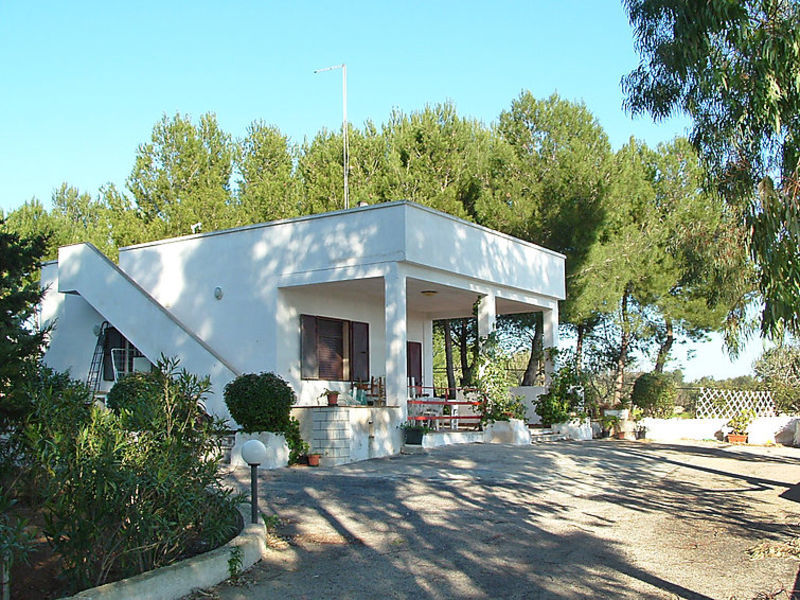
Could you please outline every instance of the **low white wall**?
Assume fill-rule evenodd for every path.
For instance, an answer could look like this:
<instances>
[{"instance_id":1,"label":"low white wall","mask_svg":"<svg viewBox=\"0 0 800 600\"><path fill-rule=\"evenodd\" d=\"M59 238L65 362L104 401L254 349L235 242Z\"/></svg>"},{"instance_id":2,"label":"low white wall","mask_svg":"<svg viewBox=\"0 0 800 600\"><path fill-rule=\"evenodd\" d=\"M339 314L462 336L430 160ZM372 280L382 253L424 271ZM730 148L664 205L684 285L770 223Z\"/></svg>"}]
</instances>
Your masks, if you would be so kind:
<instances>
[{"instance_id":1,"label":"low white wall","mask_svg":"<svg viewBox=\"0 0 800 600\"><path fill-rule=\"evenodd\" d=\"M485 443L503 443L519 445L531 445L531 433L523 420L519 419L511 419L508 421L498 421L486 424L483 431Z\"/></svg>"},{"instance_id":2,"label":"low white wall","mask_svg":"<svg viewBox=\"0 0 800 600\"><path fill-rule=\"evenodd\" d=\"M509 389L510 393L514 396L519 397L524 405L526 410L525 415L525 422L531 424L537 424L541 423L541 418L536 411L536 399L547 390L542 386L516 386Z\"/></svg>"},{"instance_id":3,"label":"low white wall","mask_svg":"<svg viewBox=\"0 0 800 600\"><path fill-rule=\"evenodd\" d=\"M551 428L553 432L568 437L566 439L583 441L593 439L593 432L591 422L589 419L582 421L577 419L568 422L553 424Z\"/></svg>"},{"instance_id":4,"label":"low white wall","mask_svg":"<svg viewBox=\"0 0 800 600\"><path fill-rule=\"evenodd\" d=\"M143 600L174 600L185 597L198 589L214 586L230 577L229 562L234 556L235 552L239 553L241 561L240 569L244 571L263 558L266 552L266 528L263 522L250 524L250 504L246 510L240 505L239 510L245 524L241 533L225 545L216 549L173 564L119 581L88 589L63 600L128 600L132 598Z\"/></svg>"},{"instance_id":5,"label":"low white wall","mask_svg":"<svg viewBox=\"0 0 800 600\"><path fill-rule=\"evenodd\" d=\"M398 428L402 420L402 409L398 407L342 406L348 410L349 430L344 438L348 440L349 453L345 460L336 461L339 464L393 455L399 453L403 445L403 432ZM313 442L315 438L314 429L313 411L324 411L333 410L326 407L294 407L291 414L299 420L301 437L311 445L311 452L319 452L320 448L315 448Z\"/></svg>"},{"instance_id":6,"label":"low white wall","mask_svg":"<svg viewBox=\"0 0 800 600\"><path fill-rule=\"evenodd\" d=\"M723 418L711 419L661 419L645 418L640 422L646 429L645 438L657 441L675 441L683 439L700 440L721 439L728 430L726 426L728 419ZM795 439L795 429L800 421L800 417L782 416L780 417L759 417L752 422L748 429L748 442L754 444L768 444L772 443L791 444L797 444L799 440Z\"/></svg>"},{"instance_id":7,"label":"low white wall","mask_svg":"<svg viewBox=\"0 0 800 600\"><path fill-rule=\"evenodd\" d=\"M471 443L484 443L484 431L445 431L443 432L429 432L422 436L422 448L432 448L449 445Z\"/></svg>"},{"instance_id":8,"label":"low white wall","mask_svg":"<svg viewBox=\"0 0 800 600\"><path fill-rule=\"evenodd\" d=\"M267 462L259 466L259 469L275 469L288 466L289 456L289 450L288 445L283 434L278 434L270 432L260 432L249 434L241 432L236 432L234 445L231 451L231 465L234 467L248 467L247 463L243 460L241 452L243 444L252 439L256 439L264 443L267 449Z\"/></svg>"}]
</instances>

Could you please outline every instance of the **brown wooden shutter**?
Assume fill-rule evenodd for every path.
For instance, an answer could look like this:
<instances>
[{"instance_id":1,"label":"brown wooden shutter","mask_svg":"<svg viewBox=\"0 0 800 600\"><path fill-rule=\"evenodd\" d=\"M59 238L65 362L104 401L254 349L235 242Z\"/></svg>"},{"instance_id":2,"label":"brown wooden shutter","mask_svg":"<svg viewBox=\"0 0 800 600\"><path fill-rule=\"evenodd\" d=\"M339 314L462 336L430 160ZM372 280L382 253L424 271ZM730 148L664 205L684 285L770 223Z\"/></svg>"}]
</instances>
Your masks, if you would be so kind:
<instances>
[{"instance_id":1,"label":"brown wooden shutter","mask_svg":"<svg viewBox=\"0 0 800 600\"><path fill-rule=\"evenodd\" d=\"M344 380L344 375L344 322L339 320L317 318L317 350L319 379Z\"/></svg>"},{"instance_id":2,"label":"brown wooden shutter","mask_svg":"<svg viewBox=\"0 0 800 600\"><path fill-rule=\"evenodd\" d=\"M319 365L317 349L317 321L316 317L307 315L301 315L301 377L304 379L315 379L319 378Z\"/></svg>"},{"instance_id":3,"label":"brown wooden shutter","mask_svg":"<svg viewBox=\"0 0 800 600\"><path fill-rule=\"evenodd\" d=\"M369 369L369 327L368 323L356 322L352 322L351 326L352 330L351 341L351 367L352 379L355 381L367 382L370 378Z\"/></svg>"}]
</instances>

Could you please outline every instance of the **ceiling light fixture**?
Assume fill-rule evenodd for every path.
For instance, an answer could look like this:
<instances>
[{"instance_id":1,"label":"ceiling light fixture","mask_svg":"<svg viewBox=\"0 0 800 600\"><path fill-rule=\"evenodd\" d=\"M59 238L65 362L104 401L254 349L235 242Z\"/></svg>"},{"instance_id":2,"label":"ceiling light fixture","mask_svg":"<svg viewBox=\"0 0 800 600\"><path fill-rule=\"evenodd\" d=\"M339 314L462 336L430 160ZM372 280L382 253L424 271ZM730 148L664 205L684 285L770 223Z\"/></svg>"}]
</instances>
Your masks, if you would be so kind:
<instances>
[{"instance_id":1,"label":"ceiling light fixture","mask_svg":"<svg viewBox=\"0 0 800 600\"><path fill-rule=\"evenodd\" d=\"M424 290L420 292L423 296L430 297L434 296L439 292L435 290Z\"/></svg>"}]
</instances>

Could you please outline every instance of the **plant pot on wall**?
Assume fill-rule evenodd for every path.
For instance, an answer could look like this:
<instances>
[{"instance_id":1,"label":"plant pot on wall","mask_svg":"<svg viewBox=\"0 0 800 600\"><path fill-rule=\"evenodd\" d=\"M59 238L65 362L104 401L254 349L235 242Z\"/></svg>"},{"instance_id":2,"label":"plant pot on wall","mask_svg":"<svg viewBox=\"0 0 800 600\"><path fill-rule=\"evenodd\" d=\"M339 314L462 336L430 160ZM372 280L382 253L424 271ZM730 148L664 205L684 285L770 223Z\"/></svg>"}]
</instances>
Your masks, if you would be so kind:
<instances>
[{"instance_id":1,"label":"plant pot on wall","mask_svg":"<svg viewBox=\"0 0 800 600\"><path fill-rule=\"evenodd\" d=\"M727 437L728 442L733 443L747 443L747 434L743 434L729 433Z\"/></svg>"},{"instance_id":2,"label":"plant pot on wall","mask_svg":"<svg viewBox=\"0 0 800 600\"><path fill-rule=\"evenodd\" d=\"M340 392L333 390L325 389L322 393L320 397L327 397L328 406L338 406L338 399Z\"/></svg>"},{"instance_id":3,"label":"plant pot on wall","mask_svg":"<svg viewBox=\"0 0 800 600\"><path fill-rule=\"evenodd\" d=\"M409 428L404 430L405 438L405 443L411 445L421 445L424 433L423 429L419 428Z\"/></svg>"}]
</instances>

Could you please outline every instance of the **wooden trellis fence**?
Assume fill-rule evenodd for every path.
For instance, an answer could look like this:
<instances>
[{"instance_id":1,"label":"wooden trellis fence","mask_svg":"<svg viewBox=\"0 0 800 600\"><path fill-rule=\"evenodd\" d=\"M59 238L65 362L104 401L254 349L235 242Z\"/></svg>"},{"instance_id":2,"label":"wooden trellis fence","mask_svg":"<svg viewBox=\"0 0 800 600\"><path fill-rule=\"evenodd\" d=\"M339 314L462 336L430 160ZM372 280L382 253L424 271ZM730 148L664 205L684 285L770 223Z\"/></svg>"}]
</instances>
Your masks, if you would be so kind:
<instances>
[{"instance_id":1,"label":"wooden trellis fence","mask_svg":"<svg viewBox=\"0 0 800 600\"><path fill-rule=\"evenodd\" d=\"M701 388L696 407L696 418L730 418L742 411L753 409L758 417L774 417L778 413L770 391L739 390L714 388Z\"/></svg>"}]
</instances>

